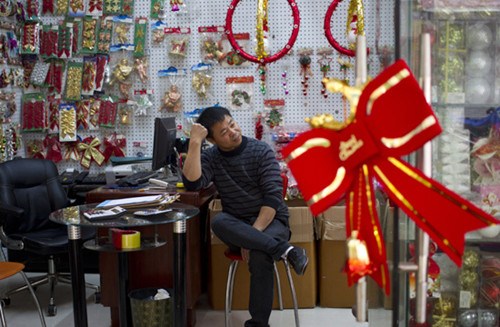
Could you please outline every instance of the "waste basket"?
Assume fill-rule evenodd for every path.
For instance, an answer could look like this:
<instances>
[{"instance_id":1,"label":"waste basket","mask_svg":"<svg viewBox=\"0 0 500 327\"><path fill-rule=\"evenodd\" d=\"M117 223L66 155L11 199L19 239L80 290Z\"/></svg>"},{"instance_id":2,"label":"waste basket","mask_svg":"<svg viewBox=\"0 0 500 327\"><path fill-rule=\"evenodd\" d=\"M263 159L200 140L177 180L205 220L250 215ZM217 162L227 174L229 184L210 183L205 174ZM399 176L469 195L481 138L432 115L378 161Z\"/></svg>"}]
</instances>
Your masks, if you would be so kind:
<instances>
[{"instance_id":1,"label":"waste basket","mask_svg":"<svg viewBox=\"0 0 500 327\"><path fill-rule=\"evenodd\" d=\"M173 311L172 298L156 299L155 301L154 296L158 293L158 288L145 288L131 291L129 294L131 305L132 319L134 327L173 327ZM168 290L171 295L172 293Z\"/></svg>"}]
</instances>

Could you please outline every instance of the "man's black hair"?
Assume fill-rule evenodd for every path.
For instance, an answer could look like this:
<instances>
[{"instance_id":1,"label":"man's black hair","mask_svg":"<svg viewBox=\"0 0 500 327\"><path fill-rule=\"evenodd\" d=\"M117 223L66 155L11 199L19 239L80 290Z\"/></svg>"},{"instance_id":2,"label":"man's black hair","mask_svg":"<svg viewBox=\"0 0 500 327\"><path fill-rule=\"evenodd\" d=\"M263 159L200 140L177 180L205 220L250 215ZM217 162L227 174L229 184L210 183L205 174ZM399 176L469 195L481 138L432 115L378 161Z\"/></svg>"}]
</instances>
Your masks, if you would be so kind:
<instances>
[{"instance_id":1,"label":"man's black hair","mask_svg":"<svg viewBox=\"0 0 500 327\"><path fill-rule=\"evenodd\" d=\"M215 106L204 109L198 118L197 122L206 128L208 132L207 138L213 138L212 126L218 123L224 121L226 116L232 117L228 109L224 107L218 106Z\"/></svg>"}]
</instances>

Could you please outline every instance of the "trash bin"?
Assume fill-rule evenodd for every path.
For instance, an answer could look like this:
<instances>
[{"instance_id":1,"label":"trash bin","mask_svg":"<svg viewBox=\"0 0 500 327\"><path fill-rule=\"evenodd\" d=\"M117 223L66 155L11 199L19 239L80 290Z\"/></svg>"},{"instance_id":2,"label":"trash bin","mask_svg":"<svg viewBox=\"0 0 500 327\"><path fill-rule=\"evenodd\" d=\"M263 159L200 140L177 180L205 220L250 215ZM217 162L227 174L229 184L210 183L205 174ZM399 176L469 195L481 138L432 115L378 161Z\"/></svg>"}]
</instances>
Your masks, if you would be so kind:
<instances>
[{"instance_id":1,"label":"trash bin","mask_svg":"<svg viewBox=\"0 0 500 327\"><path fill-rule=\"evenodd\" d=\"M158 293L158 288L145 288L131 291L129 295L131 306L132 319L134 327L173 327L173 309L172 298L154 300L154 296ZM171 290L168 290L169 294L172 294Z\"/></svg>"}]
</instances>

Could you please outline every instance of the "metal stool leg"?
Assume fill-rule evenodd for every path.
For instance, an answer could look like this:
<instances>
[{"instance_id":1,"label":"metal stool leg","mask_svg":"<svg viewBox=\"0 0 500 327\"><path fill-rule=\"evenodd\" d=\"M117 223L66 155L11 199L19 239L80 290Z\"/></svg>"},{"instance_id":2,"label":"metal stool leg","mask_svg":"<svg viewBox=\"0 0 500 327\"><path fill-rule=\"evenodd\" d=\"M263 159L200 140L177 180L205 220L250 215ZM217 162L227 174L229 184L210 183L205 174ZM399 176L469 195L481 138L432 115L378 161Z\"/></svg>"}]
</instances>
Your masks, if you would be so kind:
<instances>
[{"instance_id":1,"label":"metal stool leg","mask_svg":"<svg viewBox=\"0 0 500 327\"><path fill-rule=\"evenodd\" d=\"M229 327L229 316L231 312L232 300L233 293L234 279L236 271L238 266L238 262L237 260L233 260L230 265L228 273L227 285L226 286L226 292L225 313L225 327Z\"/></svg>"},{"instance_id":2,"label":"metal stool leg","mask_svg":"<svg viewBox=\"0 0 500 327\"><path fill-rule=\"evenodd\" d=\"M300 327L300 325L298 313L298 306L296 294L294 285L291 273L289 264L287 260L288 259L283 259L283 263L284 263L290 288L292 296L294 311L295 323L296 327Z\"/></svg>"},{"instance_id":3,"label":"metal stool leg","mask_svg":"<svg viewBox=\"0 0 500 327\"><path fill-rule=\"evenodd\" d=\"M3 327L7 327L5 316L4 309L3 310L4 304L4 302L2 301L0 301L0 326Z\"/></svg>"},{"instance_id":4,"label":"metal stool leg","mask_svg":"<svg viewBox=\"0 0 500 327\"><path fill-rule=\"evenodd\" d=\"M273 263L277 289L278 294L278 298L279 306L280 311L283 311L283 302L282 297L281 286L278 269L277 268L276 262Z\"/></svg>"},{"instance_id":5,"label":"metal stool leg","mask_svg":"<svg viewBox=\"0 0 500 327\"><path fill-rule=\"evenodd\" d=\"M26 275L23 271L18 272L20 273L24 280L32 296L34 301L37 308L38 313L40 317L42 327L46 327L45 319L44 318L40 305L39 301L35 293L33 288L28 279Z\"/></svg>"}]
</instances>

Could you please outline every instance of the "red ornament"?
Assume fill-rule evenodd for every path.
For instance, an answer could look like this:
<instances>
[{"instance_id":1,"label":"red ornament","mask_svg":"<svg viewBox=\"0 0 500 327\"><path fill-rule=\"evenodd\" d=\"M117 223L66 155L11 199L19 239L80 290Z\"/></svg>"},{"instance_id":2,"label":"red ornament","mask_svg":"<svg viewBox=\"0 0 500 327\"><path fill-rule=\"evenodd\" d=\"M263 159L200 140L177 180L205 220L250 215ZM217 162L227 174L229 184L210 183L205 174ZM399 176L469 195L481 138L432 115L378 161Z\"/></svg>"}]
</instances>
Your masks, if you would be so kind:
<instances>
[{"instance_id":1,"label":"red ornament","mask_svg":"<svg viewBox=\"0 0 500 327\"><path fill-rule=\"evenodd\" d=\"M293 27L291 36L289 40L283 49L277 53L273 55L265 57L259 60L256 56L252 56L244 51L237 42L234 36L232 28L232 20L234 12L240 0L232 0L232 1L227 12L225 30L226 35L228 40L235 51L242 57L249 61L256 63L262 64L266 64L271 63L278 60L289 52L293 46L297 38L299 31L300 24L300 20L299 11L296 2L293 0L287 0L292 10L293 22Z\"/></svg>"}]
</instances>

